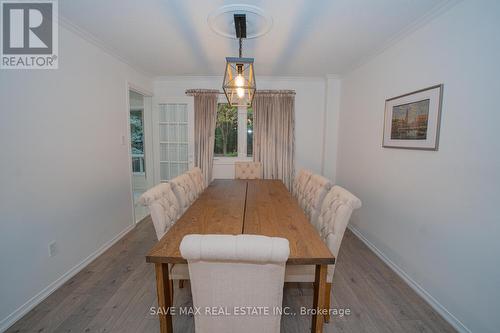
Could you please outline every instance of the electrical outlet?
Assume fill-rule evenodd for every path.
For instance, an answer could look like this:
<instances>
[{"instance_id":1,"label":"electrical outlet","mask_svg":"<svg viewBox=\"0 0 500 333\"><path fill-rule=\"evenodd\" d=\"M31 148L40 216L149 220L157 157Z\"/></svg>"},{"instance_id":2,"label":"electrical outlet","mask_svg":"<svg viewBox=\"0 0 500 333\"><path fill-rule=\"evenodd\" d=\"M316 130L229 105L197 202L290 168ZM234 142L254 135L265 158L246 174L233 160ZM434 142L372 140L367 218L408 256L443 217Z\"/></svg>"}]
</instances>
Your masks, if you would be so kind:
<instances>
[{"instance_id":1,"label":"electrical outlet","mask_svg":"<svg viewBox=\"0 0 500 333\"><path fill-rule=\"evenodd\" d=\"M57 253L57 249L56 242L54 241L50 243L49 242L48 249L50 258L51 257L55 256Z\"/></svg>"}]
</instances>

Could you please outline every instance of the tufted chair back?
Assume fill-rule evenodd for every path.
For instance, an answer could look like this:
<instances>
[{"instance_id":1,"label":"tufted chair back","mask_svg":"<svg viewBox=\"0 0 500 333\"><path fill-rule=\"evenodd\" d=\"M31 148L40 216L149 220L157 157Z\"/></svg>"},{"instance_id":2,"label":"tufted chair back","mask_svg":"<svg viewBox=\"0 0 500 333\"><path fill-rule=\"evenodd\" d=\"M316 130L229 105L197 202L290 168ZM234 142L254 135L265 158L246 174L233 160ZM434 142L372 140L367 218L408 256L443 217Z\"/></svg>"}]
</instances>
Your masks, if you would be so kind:
<instances>
[{"instance_id":1,"label":"tufted chair back","mask_svg":"<svg viewBox=\"0 0 500 333\"><path fill-rule=\"evenodd\" d=\"M304 194L305 189L309 180L312 175L310 171L305 169L301 169L298 174L294 179L292 192L294 197L300 202Z\"/></svg>"},{"instance_id":2,"label":"tufted chair back","mask_svg":"<svg viewBox=\"0 0 500 333\"><path fill-rule=\"evenodd\" d=\"M261 174L262 171L261 162L235 162L235 179L258 179L262 178Z\"/></svg>"},{"instance_id":3,"label":"tufted chair back","mask_svg":"<svg viewBox=\"0 0 500 333\"><path fill-rule=\"evenodd\" d=\"M322 203L326 195L332 186L330 180L324 177L319 175L313 174L310 178L305 188L304 193L301 200L299 200L299 203L302 208L312 224L315 225L317 224L317 219L320 212Z\"/></svg>"},{"instance_id":4,"label":"tufted chair back","mask_svg":"<svg viewBox=\"0 0 500 333\"><path fill-rule=\"evenodd\" d=\"M204 180L201 169L199 167L195 167L191 169L186 173L191 177L191 179L195 186L196 191L198 196L202 193L205 188L204 181Z\"/></svg>"},{"instance_id":5,"label":"tufted chair back","mask_svg":"<svg viewBox=\"0 0 500 333\"><path fill-rule=\"evenodd\" d=\"M317 227L321 237L326 243L333 255L337 257L345 230L349 222L353 210L357 209L361 207L361 201L355 196L345 189L339 186L333 186L326 196L322 204L321 212L318 218L318 223Z\"/></svg>"},{"instance_id":6,"label":"tufted chair back","mask_svg":"<svg viewBox=\"0 0 500 333\"><path fill-rule=\"evenodd\" d=\"M186 173L178 176L168 182L171 184L173 191L179 202L182 214L184 213L197 198L197 193L195 185L192 180L190 176Z\"/></svg>"},{"instance_id":7,"label":"tufted chair back","mask_svg":"<svg viewBox=\"0 0 500 333\"><path fill-rule=\"evenodd\" d=\"M254 235L186 235L179 246L182 257L188 261L189 272L193 303L196 308L228 308L230 314L220 316L208 314L204 311L195 315L195 332L242 333L280 333L280 314L275 314L272 310L282 306L285 269L285 265L289 255L289 243L287 239ZM269 313L256 314L250 312L235 314L234 309L246 309L256 307L264 307L269 309Z\"/></svg>"},{"instance_id":8,"label":"tufted chair back","mask_svg":"<svg viewBox=\"0 0 500 333\"><path fill-rule=\"evenodd\" d=\"M143 193L139 199L139 203L144 206L147 206L149 209L158 240L159 240L177 220L181 214L178 201L172 190L170 183L162 183Z\"/></svg>"}]
</instances>

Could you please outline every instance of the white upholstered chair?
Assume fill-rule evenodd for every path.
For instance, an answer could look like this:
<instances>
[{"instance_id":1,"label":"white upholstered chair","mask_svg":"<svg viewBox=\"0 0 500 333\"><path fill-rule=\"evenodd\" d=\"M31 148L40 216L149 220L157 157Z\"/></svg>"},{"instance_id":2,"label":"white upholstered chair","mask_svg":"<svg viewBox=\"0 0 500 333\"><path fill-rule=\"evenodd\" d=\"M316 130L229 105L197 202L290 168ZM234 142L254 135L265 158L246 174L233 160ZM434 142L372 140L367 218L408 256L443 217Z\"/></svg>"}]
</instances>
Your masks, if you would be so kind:
<instances>
[{"instance_id":1,"label":"white upholstered chair","mask_svg":"<svg viewBox=\"0 0 500 333\"><path fill-rule=\"evenodd\" d=\"M193 178L189 171L176 177L170 181L171 186L174 193L178 199L181 211L181 216L186 211L197 198L201 192L199 192L199 184ZM179 280L179 288L183 288L184 284L184 280L189 280L189 272L186 264L174 264L169 266L170 274L169 276L171 280ZM193 173L199 173L196 169ZM197 174L194 178L198 178ZM201 169L197 168L201 172Z\"/></svg>"},{"instance_id":2,"label":"white upholstered chair","mask_svg":"<svg viewBox=\"0 0 500 333\"><path fill-rule=\"evenodd\" d=\"M319 175L313 174L306 185L304 192L299 203L301 207L311 223L316 226L318 222L317 221L318 215L319 215L322 203L326 195L331 188L332 184L329 179Z\"/></svg>"},{"instance_id":3,"label":"white upholstered chair","mask_svg":"<svg viewBox=\"0 0 500 333\"><path fill-rule=\"evenodd\" d=\"M181 214L179 203L169 183L162 183L150 189L141 195L139 199L139 203L149 208L150 213L158 240L160 240L168 230L177 220Z\"/></svg>"},{"instance_id":4,"label":"white upholstered chair","mask_svg":"<svg viewBox=\"0 0 500 333\"><path fill-rule=\"evenodd\" d=\"M292 193L295 198L300 202L301 200L308 182L313 173L308 170L302 168L294 179Z\"/></svg>"},{"instance_id":5,"label":"white upholstered chair","mask_svg":"<svg viewBox=\"0 0 500 333\"><path fill-rule=\"evenodd\" d=\"M357 209L361 207L361 201L355 196L345 189L339 186L333 186L326 196L323 201L318 219L318 230L322 239L326 244L334 256L338 258L339 251L342 240L353 210ZM314 265L288 265L286 271L285 282L314 282L315 276L315 269ZM327 272L326 305L329 309L331 285L333 278L335 265L329 265ZM329 316L325 316L325 320L329 320Z\"/></svg>"},{"instance_id":6,"label":"white upholstered chair","mask_svg":"<svg viewBox=\"0 0 500 333\"><path fill-rule=\"evenodd\" d=\"M194 167L188 171L187 172L194 184L197 192L197 196L198 196L204 191L205 187L204 180L201 169L198 167Z\"/></svg>"},{"instance_id":7,"label":"white upholstered chair","mask_svg":"<svg viewBox=\"0 0 500 333\"><path fill-rule=\"evenodd\" d=\"M197 196L197 192L196 187L190 176L186 172L176 177L168 182L172 185L172 189L178 200L180 205L181 211L183 214L187 210L192 203L196 200Z\"/></svg>"},{"instance_id":8,"label":"white upholstered chair","mask_svg":"<svg viewBox=\"0 0 500 333\"><path fill-rule=\"evenodd\" d=\"M280 331L280 315L273 313L273 309L282 307L285 264L289 255L289 244L287 239L252 235L186 235L180 245L180 253L188 262L191 279L191 287L194 307L203 309L201 314L195 314L195 332L200 333L236 333L276 333ZM266 307L269 311L269 315L239 314L234 312L247 307ZM204 309L213 307L228 309L231 315L212 315L206 314Z\"/></svg>"},{"instance_id":9,"label":"white upholstered chair","mask_svg":"<svg viewBox=\"0 0 500 333\"><path fill-rule=\"evenodd\" d=\"M235 179L258 179L262 178L262 166L261 162L256 162L247 161L243 162L235 162Z\"/></svg>"},{"instance_id":10,"label":"white upholstered chair","mask_svg":"<svg viewBox=\"0 0 500 333\"><path fill-rule=\"evenodd\" d=\"M142 194L139 199L139 203L149 208L150 213L158 241L159 241L182 214L182 212L178 200L171 187L171 183L161 183ZM170 280L179 280L179 286L182 286L181 281L185 280L189 280L189 277L187 265L183 264L177 264L175 265L169 265L170 275L169 274ZM173 283L171 289L173 292Z\"/></svg>"}]
</instances>

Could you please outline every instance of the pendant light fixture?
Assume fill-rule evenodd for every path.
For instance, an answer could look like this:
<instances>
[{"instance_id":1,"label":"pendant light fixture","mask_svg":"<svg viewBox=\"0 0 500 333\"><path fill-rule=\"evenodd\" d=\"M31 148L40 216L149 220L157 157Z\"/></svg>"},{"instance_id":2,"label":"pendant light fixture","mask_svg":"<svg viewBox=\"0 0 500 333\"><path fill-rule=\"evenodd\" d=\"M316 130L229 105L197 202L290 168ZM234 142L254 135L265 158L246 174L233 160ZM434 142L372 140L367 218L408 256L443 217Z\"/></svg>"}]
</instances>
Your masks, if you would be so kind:
<instances>
[{"instance_id":1,"label":"pendant light fixture","mask_svg":"<svg viewBox=\"0 0 500 333\"><path fill-rule=\"evenodd\" d=\"M251 106L252 104L256 88L254 70L253 66L254 62L254 58L243 58L242 55L243 39L246 38L246 14L234 14L234 18L236 37L239 41L239 57L226 57L226 66L223 84L223 90L230 106Z\"/></svg>"}]
</instances>

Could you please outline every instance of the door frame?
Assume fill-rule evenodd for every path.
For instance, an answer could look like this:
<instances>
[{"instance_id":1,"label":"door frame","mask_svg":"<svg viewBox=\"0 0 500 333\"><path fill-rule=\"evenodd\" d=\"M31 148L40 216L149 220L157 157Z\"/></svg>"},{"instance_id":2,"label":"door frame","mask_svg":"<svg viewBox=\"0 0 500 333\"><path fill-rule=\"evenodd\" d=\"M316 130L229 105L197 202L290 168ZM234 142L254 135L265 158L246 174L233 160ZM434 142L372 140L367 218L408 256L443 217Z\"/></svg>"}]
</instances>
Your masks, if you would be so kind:
<instances>
[{"instance_id":1,"label":"door frame","mask_svg":"<svg viewBox=\"0 0 500 333\"><path fill-rule=\"evenodd\" d=\"M147 188L151 188L154 184L154 150L152 146L152 118L153 114L152 105L153 93L129 81L126 81L126 118L125 135L122 136L122 144L127 147L127 152L129 175L129 194L131 202L131 206L132 210L131 215L132 225L134 225L140 221L135 221L135 204L133 186L132 154L131 147L130 116L130 99L129 92L133 91L144 96L144 113L143 111L144 131L145 157L145 165L146 163L145 173Z\"/></svg>"},{"instance_id":2,"label":"door frame","mask_svg":"<svg viewBox=\"0 0 500 333\"><path fill-rule=\"evenodd\" d=\"M153 97L153 113L152 120L153 128L152 135L153 139L154 161L154 184L156 185L160 183L160 158L159 153L160 149L159 132L159 104L187 104L188 120L188 168L192 168L194 165L194 98L189 96L165 97Z\"/></svg>"}]
</instances>

